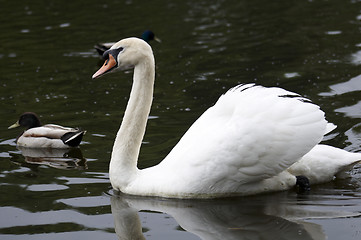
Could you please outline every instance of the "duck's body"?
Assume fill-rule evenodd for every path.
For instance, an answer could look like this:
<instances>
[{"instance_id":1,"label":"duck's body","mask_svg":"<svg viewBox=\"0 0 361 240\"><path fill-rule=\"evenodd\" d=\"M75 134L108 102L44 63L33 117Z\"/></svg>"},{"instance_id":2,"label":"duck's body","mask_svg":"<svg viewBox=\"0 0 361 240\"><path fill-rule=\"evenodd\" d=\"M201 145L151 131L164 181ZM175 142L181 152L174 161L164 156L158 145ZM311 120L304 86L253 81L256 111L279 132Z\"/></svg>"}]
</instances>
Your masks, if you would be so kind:
<instances>
[{"instance_id":1,"label":"duck's body","mask_svg":"<svg viewBox=\"0 0 361 240\"><path fill-rule=\"evenodd\" d=\"M194 123L164 160L155 166L140 170L137 167L139 152L152 102L154 79L154 58L150 46L137 38L128 38L117 43L105 53L106 63L92 78L98 77L117 68L125 69L129 66L134 66L134 77L132 89L123 120L114 143L109 172L110 180L113 188L122 192L135 195L186 198L206 198L247 195L288 189L296 185L298 171L312 179L317 179L316 183L330 181L335 174L345 166L361 160L361 153L351 153L327 146L330 158L322 158L319 163L313 162L313 158L318 158L322 153L319 143L323 137L331 128L318 106L296 94L279 88L266 88L252 84L240 85L228 91ZM326 175L319 179L311 177L314 175ZM337 152L337 156L342 164L333 156L332 152Z\"/></svg>"},{"instance_id":2,"label":"duck's body","mask_svg":"<svg viewBox=\"0 0 361 240\"><path fill-rule=\"evenodd\" d=\"M94 47L100 56L103 56L104 52L110 49L116 42L106 42L104 43L99 43L94 46ZM161 42L161 40L155 36L155 35L152 31L148 30L147 30L142 33L141 38L148 43L153 40L158 41L156 42Z\"/></svg>"},{"instance_id":3,"label":"duck's body","mask_svg":"<svg viewBox=\"0 0 361 240\"><path fill-rule=\"evenodd\" d=\"M28 128L17 138L16 142L18 146L30 148L64 148L77 147L80 143L85 132L77 128L64 127L59 125L51 124L44 125L42 126L39 119L35 113L27 112L22 114L17 122L8 128L13 128L21 126Z\"/></svg>"}]
</instances>

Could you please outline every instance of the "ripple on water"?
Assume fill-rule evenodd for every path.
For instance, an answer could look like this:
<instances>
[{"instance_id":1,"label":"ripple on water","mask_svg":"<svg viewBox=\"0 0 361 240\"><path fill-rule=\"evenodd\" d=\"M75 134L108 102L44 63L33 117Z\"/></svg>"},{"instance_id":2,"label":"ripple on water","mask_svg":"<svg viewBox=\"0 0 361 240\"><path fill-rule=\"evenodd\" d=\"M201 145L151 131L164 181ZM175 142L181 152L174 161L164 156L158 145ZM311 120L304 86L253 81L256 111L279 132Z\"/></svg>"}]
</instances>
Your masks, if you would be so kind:
<instances>
[{"instance_id":1,"label":"ripple on water","mask_svg":"<svg viewBox=\"0 0 361 240\"><path fill-rule=\"evenodd\" d=\"M21 209L14 207L1 207L0 209L2 214L7 217L6 221L2 221L0 227L3 230L7 228L12 228L26 226L35 226L56 225L60 223L74 223L84 227L96 229L107 228L112 224L112 217L110 213L106 214L94 215L88 215L71 210L46 211L42 211L34 213ZM17 216L21 216L20 218Z\"/></svg>"},{"instance_id":2,"label":"ripple on water","mask_svg":"<svg viewBox=\"0 0 361 240\"><path fill-rule=\"evenodd\" d=\"M356 52L352 54L351 55L350 60L352 64L356 65L360 65L361 63L361 50Z\"/></svg>"},{"instance_id":3,"label":"ripple on water","mask_svg":"<svg viewBox=\"0 0 361 240\"><path fill-rule=\"evenodd\" d=\"M105 196L91 196L87 197L79 197L75 198L61 199L57 200L57 201L72 207L94 207L105 206L109 206L109 197Z\"/></svg>"},{"instance_id":4,"label":"ripple on water","mask_svg":"<svg viewBox=\"0 0 361 240\"><path fill-rule=\"evenodd\" d=\"M67 185L78 184L83 184L102 183L109 183L109 178L107 173L101 174L100 172L99 175L94 177L95 178L89 178L83 177L85 178L75 177L66 177L62 176L57 178L59 180L67 181L66 182Z\"/></svg>"},{"instance_id":5,"label":"ripple on water","mask_svg":"<svg viewBox=\"0 0 361 240\"><path fill-rule=\"evenodd\" d=\"M35 184L27 187L27 190L30 191L38 192L51 191L64 190L69 188L68 186L57 184Z\"/></svg>"},{"instance_id":6,"label":"ripple on water","mask_svg":"<svg viewBox=\"0 0 361 240\"><path fill-rule=\"evenodd\" d=\"M319 93L320 96L330 96L339 95L351 92L357 91L361 91L361 75L355 76L357 77L352 78L348 81L336 84L330 86L328 87L332 90L329 92L327 92Z\"/></svg>"},{"instance_id":7,"label":"ripple on water","mask_svg":"<svg viewBox=\"0 0 361 240\"><path fill-rule=\"evenodd\" d=\"M340 108L336 109L335 108L335 112L343 113L347 116L353 118L361 118L361 102L360 100L357 104L350 106Z\"/></svg>"}]
</instances>

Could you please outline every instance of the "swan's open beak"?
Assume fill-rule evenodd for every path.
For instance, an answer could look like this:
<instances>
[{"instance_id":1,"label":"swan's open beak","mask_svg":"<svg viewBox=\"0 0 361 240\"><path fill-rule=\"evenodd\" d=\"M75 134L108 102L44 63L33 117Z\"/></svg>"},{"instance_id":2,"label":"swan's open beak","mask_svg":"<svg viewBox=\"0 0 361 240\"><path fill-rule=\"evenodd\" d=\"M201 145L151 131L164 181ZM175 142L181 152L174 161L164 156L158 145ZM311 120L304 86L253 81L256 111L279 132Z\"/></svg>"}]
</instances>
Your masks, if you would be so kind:
<instances>
[{"instance_id":1,"label":"swan's open beak","mask_svg":"<svg viewBox=\"0 0 361 240\"><path fill-rule=\"evenodd\" d=\"M103 75L106 73L110 72L113 69L117 67L117 63L115 59L112 54L109 54L108 57L103 65L92 77L94 79Z\"/></svg>"}]
</instances>

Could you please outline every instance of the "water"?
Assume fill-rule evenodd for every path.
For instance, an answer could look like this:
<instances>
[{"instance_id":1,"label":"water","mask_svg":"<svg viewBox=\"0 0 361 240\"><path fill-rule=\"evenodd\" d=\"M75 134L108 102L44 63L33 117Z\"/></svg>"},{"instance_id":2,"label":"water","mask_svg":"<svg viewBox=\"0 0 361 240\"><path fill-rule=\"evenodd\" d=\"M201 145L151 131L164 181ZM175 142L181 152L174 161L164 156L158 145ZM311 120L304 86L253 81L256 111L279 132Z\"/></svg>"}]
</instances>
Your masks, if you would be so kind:
<instances>
[{"instance_id":1,"label":"water","mask_svg":"<svg viewBox=\"0 0 361 240\"><path fill-rule=\"evenodd\" d=\"M360 1L263 1L218 1L211 4L207 1L110 1L103 3L96 1L1 1L0 13L0 63L1 67L0 86L0 168L1 186L0 209L0 239L118 239L123 239L127 234L137 238L143 235L147 239L358 239L361 235L360 201L361 171L357 166L352 172L352 178L313 187L309 195L297 195L293 191L242 198L207 201L185 201L133 198L113 194L108 179L108 165L112 144L126 104L131 84L131 72L110 75L93 81L91 77L101 63L93 47L96 42L117 40L129 36L139 36L145 29L152 29L163 43L151 42L156 57L157 71L154 101L146 135L142 147L139 167L144 168L158 163L169 151L193 121L225 91L236 84L254 82L267 86L280 86L310 98L326 112L327 119L339 126L327 139L325 143L351 151L361 152L361 101L360 42L361 11ZM39 114L43 123L56 123L68 126L79 126L88 130L80 149L69 152L26 152L16 148L14 141L20 130L6 130L25 111L33 111Z\"/></svg>"}]
</instances>

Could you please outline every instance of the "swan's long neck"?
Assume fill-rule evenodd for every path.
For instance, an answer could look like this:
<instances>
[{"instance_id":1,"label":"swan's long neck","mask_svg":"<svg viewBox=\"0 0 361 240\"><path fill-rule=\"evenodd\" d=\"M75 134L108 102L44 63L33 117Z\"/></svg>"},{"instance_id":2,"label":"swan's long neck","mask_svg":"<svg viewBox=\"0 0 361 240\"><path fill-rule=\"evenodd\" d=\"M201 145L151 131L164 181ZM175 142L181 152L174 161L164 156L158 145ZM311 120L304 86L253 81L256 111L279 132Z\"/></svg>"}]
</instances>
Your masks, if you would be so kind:
<instances>
[{"instance_id":1,"label":"swan's long neck","mask_svg":"<svg viewBox=\"0 0 361 240\"><path fill-rule=\"evenodd\" d=\"M123 119L122 123L116 137L114 144L111 158L109 175L112 183L116 182L118 186L114 186L112 187L121 191L122 191L121 187L126 187L136 175L138 171L137 162L143 137L144 137L147 121L149 115L152 102L155 73L154 58L152 54L135 66L134 70L133 83L129 99Z\"/></svg>"}]
</instances>

